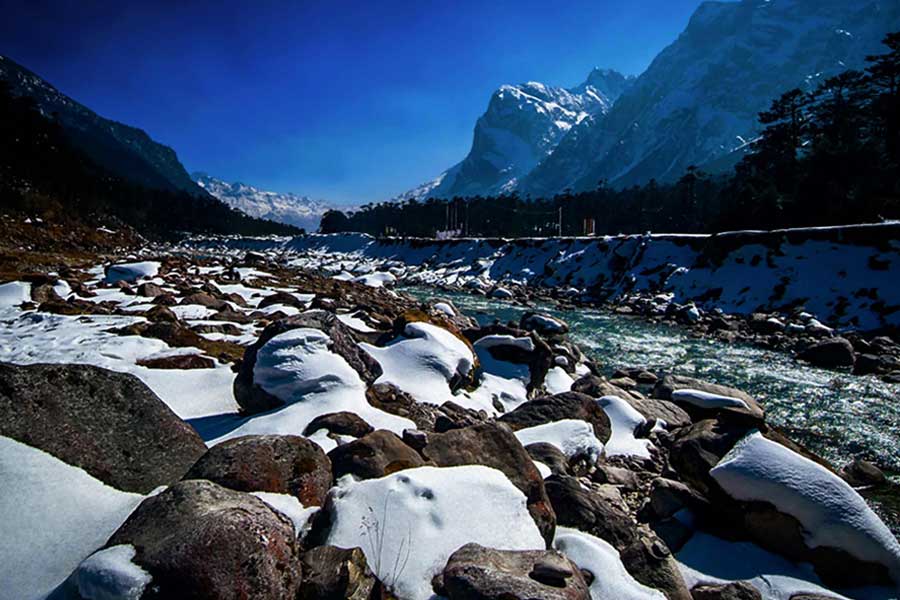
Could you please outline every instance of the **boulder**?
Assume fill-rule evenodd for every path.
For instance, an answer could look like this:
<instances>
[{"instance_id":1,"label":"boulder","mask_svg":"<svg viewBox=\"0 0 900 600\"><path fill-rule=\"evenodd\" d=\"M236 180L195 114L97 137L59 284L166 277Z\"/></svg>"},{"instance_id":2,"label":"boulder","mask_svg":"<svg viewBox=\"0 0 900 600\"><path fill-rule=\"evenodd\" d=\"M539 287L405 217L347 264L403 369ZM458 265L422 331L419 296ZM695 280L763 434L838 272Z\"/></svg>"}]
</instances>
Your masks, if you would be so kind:
<instances>
[{"instance_id":1,"label":"boulder","mask_svg":"<svg viewBox=\"0 0 900 600\"><path fill-rule=\"evenodd\" d=\"M594 398L598 398L609 395L627 399L637 397L637 394L616 386L612 384L604 378L594 375L585 375L574 381L570 391L585 394Z\"/></svg>"},{"instance_id":2,"label":"boulder","mask_svg":"<svg viewBox=\"0 0 900 600\"><path fill-rule=\"evenodd\" d=\"M561 336L565 334L569 331L569 325L562 320L545 314L529 311L522 315L519 324L520 329L528 331L533 331L546 338Z\"/></svg>"},{"instance_id":3,"label":"boulder","mask_svg":"<svg viewBox=\"0 0 900 600\"><path fill-rule=\"evenodd\" d=\"M186 598L201 600L294 598L301 581L300 550L292 521L254 496L230 490L208 481L189 480L180 482L141 503L107 543L107 547L130 543L137 551L133 562L152 576L152 580L141 599Z\"/></svg>"},{"instance_id":4,"label":"boulder","mask_svg":"<svg viewBox=\"0 0 900 600\"><path fill-rule=\"evenodd\" d=\"M462 547L451 555L442 573L436 577L435 592L452 600L590 600L588 585L577 566L556 550L513 551L493 549L470 543Z\"/></svg>"},{"instance_id":5,"label":"boulder","mask_svg":"<svg viewBox=\"0 0 900 600\"><path fill-rule=\"evenodd\" d=\"M436 419L438 414L438 408L433 405L417 402L412 396L389 383L378 383L367 387L366 396L369 403L376 408L392 414L410 419L415 423L417 428L423 431L434 431Z\"/></svg>"},{"instance_id":6,"label":"boulder","mask_svg":"<svg viewBox=\"0 0 900 600\"><path fill-rule=\"evenodd\" d=\"M368 566L364 553L360 548L345 549L326 545L313 548L304 553L301 558L303 577L296 600L368 600L373 597L373 591L378 583Z\"/></svg>"},{"instance_id":7,"label":"boulder","mask_svg":"<svg viewBox=\"0 0 900 600\"><path fill-rule=\"evenodd\" d=\"M216 310L228 308L228 303L206 292L199 292L185 296L180 302L181 305L199 305Z\"/></svg>"},{"instance_id":8,"label":"boulder","mask_svg":"<svg viewBox=\"0 0 900 600\"><path fill-rule=\"evenodd\" d=\"M674 402L696 420L716 416L728 418L732 420L760 424L764 421L764 411L754 398L745 392L734 388L709 382L686 376L667 374L654 386L652 397ZM712 399L709 403L705 405L695 400L681 398L681 394L672 394L683 390L696 391ZM734 401L732 405L721 402L725 400L740 401L741 405Z\"/></svg>"},{"instance_id":9,"label":"boulder","mask_svg":"<svg viewBox=\"0 0 900 600\"><path fill-rule=\"evenodd\" d=\"M159 304L161 305L156 305L146 312L145 315L150 321L159 322L161 321L173 323L179 321L177 316L169 307Z\"/></svg>"},{"instance_id":10,"label":"boulder","mask_svg":"<svg viewBox=\"0 0 900 600\"><path fill-rule=\"evenodd\" d=\"M501 416L499 420L507 424L515 430L567 419L576 419L586 421L592 425L596 436L601 442L605 443L610 439L611 431L610 421L606 413L593 398L585 394L574 392L565 392L555 395L542 397L523 404L512 411Z\"/></svg>"},{"instance_id":11,"label":"boulder","mask_svg":"<svg viewBox=\"0 0 900 600\"><path fill-rule=\"evenodd\" d=\"M156 369L176 369L180 370L203 369L214 368L216 363L213 359L195 354L183 354L149 359L144 359L138 360L136 364L147 368Z\"/></svg>"},{"instance_id":12,"label":"boulder","mask_svg":"<svg viewBox=\"0 0 900 600\"><path fill-rule=\"evenodd\" d=\"M235 398L244 413L253 414L279 407L283 404L281 400L266 392L253 381L253 371L259 349L276 336L291 330L301 328L312 328L321 330L331 338L329 350L343 357L364 381L371 384L382 373L381 368L376 361L358 346L354 332L331 313L324 310L312 310L298 315L273 322L265 328L257 341L246 349L236 378L233 385Z\"/></svg>"},{"instance_id":13,"label":"boulder","mask_svg":"<svg viewBox=\"0 0 900 600\"><path fill-rule=\"evenodd\" d=\"M708 473L746 432L745 428L735 426L712 419L706 419L680 431L673 441L670 450L670 464L678 473L680 478L702 494L709 496L709 492L719 489Z\"/></svg>"},{"instance_id":14,"label":"boulder","mask_svg":"<svg viewBox=\"0 0 900 600\"><path fill-rule=\"evenodd\" d=\"M549 443L542 442L526 445L525 449L534 461L540 462L547 466L553 474L571 475L567 457L560 449Z\"/></svg>"},{"instance_id":15,"label":"boulder","mask_svg":"<svg viewBox=\"0 0 900 600\"><path fill-rule=\"evenodd\" d=\"M151 282L143 282L137 288L137 295L149 298L155 298L161 296L166 293L159 285Z\"/></svg>"},{"instance_id":16,"label":"boulder","mask_svg":"<svg viewBox=\"0 0 900 600\"><path fill-rule=\"evenodd\" d=\"M294 307L300 310L305 310L306 304L290 293L281 291L279 291L272 294L268 295L263 298L258 305L260 309L276 305L282 305Z\"/></svg>"},{"instance_id":17,"label":"boulder","mask_svg":"<svg viewBox=\"0 0 900 600\"><path fill-rule=\"evenodd\" d=\"M808 362L814 365L827 368L853 366L855 361L855 353L852 344L846 339L842 337L832 337L815 343L801 351L798 355L800 359Z\"/></svg>"},{"instance_id":18,"label":"boulder","mask_svg":"<svg viewBox=\"0 0 900 600\"><path fill-rule=\"evenodd\" d=\"M311 421L304 430L303 435L309 436L318 431L323 429L332 434L350 436L358 438L373 432L374 428L357 414L345 411L330 413L318 416Z\"/></svg>"},{"instance_id":19,"label":"boulder","mask_svg":"<svg viewBox=\"0 0 900 600\"><path fill-rule=\"evenodd\" d=\"M693 600L763 600L759 591L749 583L744 581L735 581L726 584L704 585L698 585L691 590ZM797 597L793 595L792 600Z\"/></svg>"},{"instance_id":20,"label":"boulder","mask_svg":"<svg viewBox=\"0 0 900 600\"><path fill-rule=\"evenodd\" d=\"M840 476L852 486L856 487L871 486L880 486L886 484L888 481L884 472L875 465L867 461L860 459L855 459L840 470Z\"/></svg>"},{"instance_id":21,"label":"boulder","mask_svg":"<svg viewBox=\"0 0 900 600\"><path fill-rule=\"evenodd\" d=\"M482 465L498 469L526 496L529 511L545 539L550 543L555 529L555 517L544 487L542 478L528 453L515 436L510 428L498 423L487 422L478 425L428 435L427 444L421 454L436 465L442 467L469 465Z\"/></svg>"},{"instance_id":22,"label":"boulder","mask_svg":"<svg viewBox=\"0 0 900 600\"><path fill-rule=\"evenodd\" d=\"M328 455L331 461L333 478L337 479L347 474L351 474L360 479L370 479L379 478L401 470L426 465L418 452L408 446L395 433L385 430L377 430L356 440L336 447Z\"/></svg>"},{"instance_id":23,"label":"boulder","mask_svg":"<svg viewBox=\"0 0 900 600\"><path fill-rule=\"evenodd\" d=\"M96 478L120 490L147 494L157 487L177 481L206 450L206 446L194 430L171 411L144 383L134 376L87 365L40 365L22 366L0 363L0 434L49 453L63 461L83 469Z\"/></svg>"},{"instance_id":24,"label":"boulder","mask_svg":"<svg viewBox=\"0 0 900 600\"><path fill-rule=\"evenodd\" d=\"M683 409L673 402L656 398L639 398L629 397L624 399L644 417L648 422L657 421L664 421L668 429L672 430L684 427L690 425L692 421L690 415Z\"/></svg>"},{"instance_id":25,"label":"boulder","mask_svg":"<svg viewBox=\"0 0 900 600\"><path fill-rule=\"evenodd\" d=\"M291 495L297 498L303 506L321 506L332 483L331 462L318 445L304 437L289 435L252 435L231 439L210 448L186 474L185 479L205 479L234 490L246 492L260 491Z\"/></svg>"}]
</instances>

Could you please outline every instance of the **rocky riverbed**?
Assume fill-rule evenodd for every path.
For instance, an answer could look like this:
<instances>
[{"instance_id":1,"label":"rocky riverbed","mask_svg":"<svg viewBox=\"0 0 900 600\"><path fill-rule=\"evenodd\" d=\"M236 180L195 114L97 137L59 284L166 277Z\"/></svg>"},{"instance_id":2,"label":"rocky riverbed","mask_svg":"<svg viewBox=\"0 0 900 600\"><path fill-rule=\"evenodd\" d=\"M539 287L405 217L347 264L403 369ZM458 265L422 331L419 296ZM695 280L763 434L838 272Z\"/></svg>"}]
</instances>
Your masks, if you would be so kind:
<instances>
[{"instance_id":1,"label":"rocky riverbed","mask_svg":"<svg viewBox=\"0 0 900 600\"><path fill-rule=\"evenodd\" d=\"M632 363L611 374L617 356L597 356L580 345L564 318L525 310L512 322L478 322L446 297L411 296L391 289L394 273L374 270L349 277L261 254L243 252L204 257L143 254L82 268L21 272L0 287L0 467L4 486L0 490L0 596L12 598L492 598L892 598L900 585L900 542L858 492L875 490L890 499L895 489L876 466L862 461L837 466L799 444L767 418L766 404L742 389Z\"/></svg>"}]
</instances>

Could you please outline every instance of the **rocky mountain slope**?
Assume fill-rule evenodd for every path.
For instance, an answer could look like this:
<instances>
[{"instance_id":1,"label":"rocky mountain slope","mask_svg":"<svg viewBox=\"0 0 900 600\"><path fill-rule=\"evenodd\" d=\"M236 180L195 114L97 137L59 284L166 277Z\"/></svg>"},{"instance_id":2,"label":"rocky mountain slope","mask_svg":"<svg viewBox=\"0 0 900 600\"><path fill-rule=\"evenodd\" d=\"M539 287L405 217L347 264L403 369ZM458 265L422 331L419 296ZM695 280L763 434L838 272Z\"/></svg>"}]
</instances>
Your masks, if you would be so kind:
<instances>
[{"instance_id":1,"label":"rocky mountain slope","mask_svg":"<svg viewBox=\"0 0 900 600\"><path fill-rule=\"evenodd\" d=\"M534 81L518 85L503 85L492 95L487 110L476 122L472 147L465 159L435 179L404 194L401 198L447 197L497 194L516 187L519 178L526 174L551 152L559 142L574 126L596 115L605 114L630 83L631 79L611 70L595 69L582 84L570 89L549 86Z\"/></svg>"},{"instance_id":2,"label":"rocky mountain slope","mask_svg":"<svg viewBox=\"0 0 900 600\"><path fill-rule=\"evenodd\" d=\"M143 130L107 119L62 93L44 79L7 57L0 56L0 81L7 83L14 95L33 97L39 110L48 117L54 115L69 135L73 143L95 162L116 175L149 188L173 191L185 191L192 194L205 195L201 189L193 182L172 148L156 142Z\"/></svg>"},{"instance_id":3,"label":"rocky mountain slope","mask_svg":"<svg viewBox=\"0 0 900 600\"><path fill-rule=\"evenodd\" d=\"M322 215L330 208L324 202L296 194L267 191L239 182L229 183L200 172L194 172L191 177L202 188L231 207L251 216L296 226L311 232L317 232Z\"/></svg>"}]
</instances>

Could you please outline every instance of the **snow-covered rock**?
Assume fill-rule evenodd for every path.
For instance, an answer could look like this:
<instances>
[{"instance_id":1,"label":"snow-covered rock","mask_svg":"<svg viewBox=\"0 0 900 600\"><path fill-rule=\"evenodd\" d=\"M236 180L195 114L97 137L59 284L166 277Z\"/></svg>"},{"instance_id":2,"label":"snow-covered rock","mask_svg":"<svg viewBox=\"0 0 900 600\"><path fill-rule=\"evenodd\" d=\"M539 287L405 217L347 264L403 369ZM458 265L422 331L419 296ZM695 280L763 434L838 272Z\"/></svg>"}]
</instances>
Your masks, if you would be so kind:
<instances>
[{"instance_id":1,"label":"snow-covered rock","mask_svg":"<svg viewBox=\"0 0 900 600\"><path fill-rule=\"evenodd\" d=\"M616 396L604 396L597 400L609 418L611 427L611 436L605 447L607 456L630 455L646 458L650 457L649 449L653 446L650 440L635 438L635 430L646 423L646 419L640 413L624 400Z\"/></svg>"},{"instance_id":2,"label":"snow-covered rock","mask_svg":"<svg viewBox=\"0 0 900 600\"><path fill-rule=\"evenodd\" d=\"M159 271L160 263L155 261L142 261L144 262L124 263L111 265L106 274L105 281L110 284L122 281L132 283L140 279L155 277Z\"/></svg>"},{"instance_id":3,"label":"snow-covered rock","mask_svg":"<svg viewBox=\"0 0 900 600\"><path fill-rule=\"evenodd\" d=\"M694 389L677 389L672 392L671 399L676 402L682 402L705 409L727 408L725 407L735 408L750 409L742 399L729 396L712 393Z\"/></svg>"},{"instance_id":4,"label":"snow-covered rock","mask_svg":"<svg viewBox=\"0 0 900 600\"><path fill-rule=\"evenodd\" d=\"M139 600L146 587L152 580L152 576L132 561L137 553L132 545L124 544L106 548L95 553L82 562L71 576L73 586L84 600Z\"/></svg>"},{"instance_id":5,"label":"snow-covered rock","mask_svg":"<svg viewBox=\"0 0 900 600\"><path fill-rule=\"evenodd\" d=\"M492 548L512 550L544 549L545 543L526 507L526 496L499 471L487 467L473 465L447 468L423 467L405 470L379 479L356 481L349 477L342 478L333 490L329 507L333 523L326 543L344 548L361 547L371 569L398 597L411 600L426 600L432 597L431 578L442 571L451 554L466 543L475 543Z\"/></svg>"},{"instance_id":6,"label":"snow-covered rock","mask_svg":"<svg viewBox=\"0 0 900 600\"><path fill-rule=\"evenodd\" d=\"M409 394L418 401L439 405L455 398L450 387L451 381L469 375L474 365L474 356L470 348L460 339L445 329L428 323L414 322L406 325L403 335L384 347L378 347L364 342L359 345L379 362L383 372L375 383L391 383Z\"/></svg>"},{"instance_id":7,"label":"snow-covered rock","mask_svg":"<svg viewBox=\"0 0 900 600\"><path fill-rule=\"evenodd\" d=\"M776 509L797 519L803 527L806 543L810 548L823 547L838 548L860 560L884 565L896 583L900 584L900 544L886 526L852 487L829 470L754 431L743 438L709 473L729 495L739 500L767 502L774 505Z\"/></svg>"},{"instance_id":8,"label":"snow-covered rock","mask_svg":"<svg viewBox=\"0 0 900 600\"><path fill-rule=\"evenodd\" d=\"M0 308L11 307L15 307L25 302L31 302L31 283L18 281L9 282L0 285Z\"/></svg>"},{"instance_id":9,"label":"snow-covered rock","mask_svg":"<svg viewBox=\"0 0 900 600\"><path fill-rule=\"evenodd\" d=\"M602 442L597 439L592 425L582 420L572 419L565 419L518 430L514 433L523 446L536 443L548 443L556 447L569 458L582 457L586 458L593 464L600 458L604 447Z\"/></svg>"}]
</instances>

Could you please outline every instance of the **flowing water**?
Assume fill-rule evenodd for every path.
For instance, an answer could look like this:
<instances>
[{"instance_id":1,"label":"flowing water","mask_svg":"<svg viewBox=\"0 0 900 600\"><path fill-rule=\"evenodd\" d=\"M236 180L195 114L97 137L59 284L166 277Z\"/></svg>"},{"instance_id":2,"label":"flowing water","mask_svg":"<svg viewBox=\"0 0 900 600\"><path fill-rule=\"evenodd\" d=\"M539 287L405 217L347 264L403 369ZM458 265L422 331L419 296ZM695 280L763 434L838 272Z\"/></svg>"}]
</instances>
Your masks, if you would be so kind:
<instances>
[{"instance_id":1,"label":"flowing water","mask_svg":"<svg viewBox=\"0 0 900 600\"><path fill-rule=\"evenodd\" d=\"M784 429L791 437L840 466L857 457L873 461L894 476L900 474L900 385L884 383L874 376L857 376L813 367L795 360L785 353L770 351L744 344L730 344L712 339L698 339L677 325L651 323L645 320L595 309L560 310L540 305L536 309L563 319L570 325L570 337L609 374L617 367L639 366L654 371L665 371L688 375L738 388L754 396L766 408L768 421ZM525 308L468 294L454 294L419 288L405 288L406 292L423 299L436 297L449 298L465 313L478 319L480 323L518 321Z\"/></svg>"}]
</instances>

